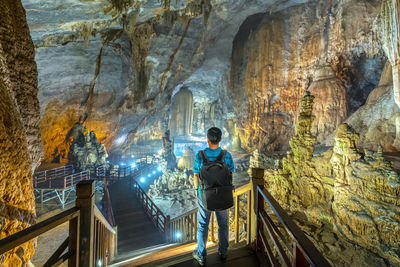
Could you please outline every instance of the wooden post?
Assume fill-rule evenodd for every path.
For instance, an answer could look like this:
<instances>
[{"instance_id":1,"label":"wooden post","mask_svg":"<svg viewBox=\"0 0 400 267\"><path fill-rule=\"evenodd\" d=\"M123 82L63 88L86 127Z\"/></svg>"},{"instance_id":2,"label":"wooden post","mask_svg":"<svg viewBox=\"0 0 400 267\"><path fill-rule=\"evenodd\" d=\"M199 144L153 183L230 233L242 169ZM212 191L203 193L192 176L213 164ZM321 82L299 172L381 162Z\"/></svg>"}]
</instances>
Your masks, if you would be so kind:
<instances>
[{"instance_id":1,"label":"wooden post","mask_svg":"<svg viewBox=\"0 0 400 267\"><path fill-rule=\"evenodd\" d=\"M252 198L252 190L249 190L247 193L247 225L246 243L248 246L251 242L251 227L252 219L251 221Z\"/></svg>"},{"instance_id":2,"label":"wooden post","mask_svg":"<svg viewBox=\"0 0 400 267\"><path fill-rule=\"evenodd\" d=\"M251 178L252 189L251 200L252 204L250 222L251 223L250 228L251 232L250 233L250 242L252 247L255 248L255 246L257 235L257 230L258 232L257 225L257 206L258 202L257 195L257 186L263 187L264 183L264 170L262 169L255 168L251 168Z\"/></svg>"},{"instance_id":3,"label":"wooden post","mask_svg":"<svg viewBox=\"0 0 400 267\"><path fill-rule=\"evenodd\" d=\"M235 220L235 243L238 243L239 239L239 196L236 196L234 200L235 200L235 212L234 216Z\"/></svg>"},{"instance_id":4,"label":"wooden post","mask_svg":"<svg viewBox=\"0 0 400 267\"><path fill-rule=\"evenodd\" d=\"M168 242L172 241L171 240L170 227L170 217L169 215L165 218L164 227L165 241Z\"/></svg>"},{"instance_id":5,"label":"wooden post","mask_svg":"<svg viewBox=\"0 0 400 267\"><path fill-rule=\"evenodd\" d=\"M93 266L93 252L94 230L94 181L92 180L78 182L76 189L76 205L80 210L80 221L79 230L80 234L79 241L79 266L82 267L89 266Z\"/></svg>"},{"instance_id":6,"label":"wooden post","mask_svg":"<svg viewBox=\"0 0 400 267\"><path fill-rule=\"evenodd\" d=\"M80 220L80 216L77 216L79 217L73 219L73 220L69 221L69 234L68 245L68 249L72 256L71 257L68 261L68 267L73 267L78 266L79 262L79 237L80 235L79 230Z\"/></svg>"},{"instance_id":7,"label":"wooden post","mask_svg":"<svg viewBox=\"0 0 400 267\"><path fill-rule=\"evenodd\" d=\"M214 212L211 212L211 219L210 217L211 223L211 236L210 238L211 242L215 243L213 242L215 242L214 233Z\"/></svg>"}]
</instances>

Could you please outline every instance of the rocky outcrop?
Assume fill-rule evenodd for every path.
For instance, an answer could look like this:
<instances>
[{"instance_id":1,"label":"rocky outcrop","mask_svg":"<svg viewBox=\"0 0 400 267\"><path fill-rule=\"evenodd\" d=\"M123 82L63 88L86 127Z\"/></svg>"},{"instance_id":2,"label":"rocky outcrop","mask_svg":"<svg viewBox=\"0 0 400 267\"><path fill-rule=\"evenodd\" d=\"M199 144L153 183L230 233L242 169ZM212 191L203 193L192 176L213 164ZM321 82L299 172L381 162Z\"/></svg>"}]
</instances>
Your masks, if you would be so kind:
<instances>
[{"instance_id":1,"label":"rocky outcrop","mask_svg":"<svg viewBox=\"0 0 400 267\"><path fill-rule=\"evenodd\" d=\"M163 169L166 170L173 170L175 169L177 165L176 161L176 157L174 153L174 144L173 140L170 139L170 131L168 130L163 134L162 141L162 149L161 154Z\"/></svg>"},{"instance_id":2,"label":"rocky outcrop","mask_svg":"<svg viewBox=\"0 0 400 267\"><path fill-rule=\"evenodd\" d=\"M93 170L97 167L106 164L106 160L108 156L105 146L101 142L100 144L98 140L95 133L92 131L85 134L86 128L77 122L69 132L73 140L68 154L68 162L74 166L74 169L78 171Z\"/></svg>"},{"instance_id":3,"label":"rocky outcrop","mask_svg":"<svg viewBox=\"0 0 400 267\"><path fill-rule=\"evenodd\" d=\"M30 37L24 9L20 1L0 0L0 21L0 222L0 240L28 227L36 222L35 202L32 183L32 172L38 165L43 152L40 142L39 121L39 107L37 97L37 73L34 58L34 47ZM0 266L25 266L33 255L35 241L32 240L0 256Z\"/></svg>"},{"instance_id":4,"label":"rocky outcrop","mask_svg":"<svg viewBox=\"0 0 400 267\"><path fill-rule=\"evenodd\" d=\"M275 170L265 170L265 180L267 187L281 204L289 210L302 212L307 216L307 220L317 225L328 224L340 235L379 255L392 265L400 264L399 230L400 226L399 207L400 177L393 169L392 164L384 160L382 154L382 147L376 153L366 150L363 155L356 146L360 136L347 124L340 125L335 135L333 149L329 149L325 153L313 156L315 139L311 132L313 118L312 112L312 99L311 95L306 95L301 102L300 116L296 125L296 134L289 143L292 149L282 161L283 168Z\"/></svg>"},{"instance_id":5,"label":"rocky outcrop","mask_svg":"<svg viewBox=\"0 0 400 267\"><path fill-rule=\"evenodd\" d=\"M183 171L176 169L173 171L168 171L164 172L160 178L155 180L153 185L150 185L150 188L147 194L152 197L161 197L171 193L176 193L180 194L186 189L190 189L194 188L193 176L188 174L186 171Z\"/></svg>"}]
</instances>

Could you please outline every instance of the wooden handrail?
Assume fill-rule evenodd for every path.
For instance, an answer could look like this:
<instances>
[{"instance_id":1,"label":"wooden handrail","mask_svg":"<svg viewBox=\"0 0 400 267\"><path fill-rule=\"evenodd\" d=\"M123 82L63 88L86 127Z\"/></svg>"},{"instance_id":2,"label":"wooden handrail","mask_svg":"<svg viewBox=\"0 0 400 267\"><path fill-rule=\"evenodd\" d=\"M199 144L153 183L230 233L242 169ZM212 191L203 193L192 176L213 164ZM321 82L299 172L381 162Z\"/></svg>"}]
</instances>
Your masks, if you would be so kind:
<instances>
[{"instance_id":1,"label":"wooden handrail","mask_svg":"<svg viewBox=\"0 0 400 267\"><path fill-rule=\"evenodd\" d=\"M101 212L97 207L95 204L94 209L94 216L104 225L107 230L113 234L116 234L116 232L106 219Z\"/></svg>"},{"instance_id":2,"label":"wooden handrail","mask_svg":"<svg viewBox=\"0 0 400 267\"><path fill-rule=\"evenodd\" d=\"M78 208L74 207L52 217L37 224L31 226L23 230L5 238L0 240L0 255L14 248L19 246L28 241L58 226L79 216L80 212Z\"/></svg>"},{"instance_id":3,"label":"wooden handrail","mask_svg":"<svg viewBox=\"0 0 400 267\"><path fill-rule=\"evenodd\" d=\"M183 214L178 216L171 219L170 218L170 222L173 222L189 215L194 213L198 211L198 208L193 208L193 209Z\"/></svg>"},{"instance_id":4,"label":"wooden handrail","mask_svg":"<svg viewBox=\"0 0 400 267\"><path fill-rule=\"evenodd\" d=\"M311 266L331 266L328 262L305 235L290 217L286 212L278 203L266 189L257 186L257 195L262 197L263 200L267 202L279 220L285 228L289 234L294 240L297 246L301 251L304 256ZM263 210L259 210L257 215L261 220L266 217L266 212ZM265 219L266 226L269 227L267 222ZM257 227L261 230L260 226Z\"/></svg>"},{"instance_id":5,"label":"wooden handrail","mask_svg":"<svg viewBox=\"0 0 400 267\"><path fill-rule=\"evenodd\" d=\"M151 199L144 191L136 180L132 178L132 183L137 194L139 200L144 207L145 211L153 222L157 228L161 233L165 233L166 231L165 226L167 219L167 218L161 210ZM157 211L156 212L154 217L153 211ZM162 220L162 222L160 218L164 219Z\"/></svg>"},{"instance_id":6,"label":"wooden handrail","mask_svg":"<svg viewBox=\"0 0 400 267\"><path fill-rule=\"evenodd\" d=\"M235 188L233 192L233 196L235 197L243 194L249 191L250 190L252 190L252 186L251 183L246 183L248 184L243 185L238 188Z\"/></svg>"}]
</instances>

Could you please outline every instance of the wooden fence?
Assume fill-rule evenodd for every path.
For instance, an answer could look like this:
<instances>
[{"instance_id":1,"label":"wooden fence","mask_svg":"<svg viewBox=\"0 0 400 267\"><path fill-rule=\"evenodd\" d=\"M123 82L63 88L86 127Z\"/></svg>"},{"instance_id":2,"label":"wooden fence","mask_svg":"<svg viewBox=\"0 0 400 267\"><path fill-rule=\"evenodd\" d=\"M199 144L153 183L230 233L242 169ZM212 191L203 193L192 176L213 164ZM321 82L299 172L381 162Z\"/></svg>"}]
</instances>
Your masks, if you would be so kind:
<instances>
[{"instance_id":1,"label":"wooden fence","mask_svg":"<svg viewBox=\"0 0 400 267\"><path fill-rule=\"evenodd\" d=\"M117 232L107 221L94 204L94 181L89 180L87 181L81 181L76 187L77 195L76 206L50 218L5 238L0 240L0 255L5 253L42 234L47 232L64 223L69 221L69 234L67 238L59 247L47 261L43 266L49 266L58 265L68 260L68 266L99 266L97 265L106 266L110 263L116 252L117 236Z\"/></svg>"}]
</instances>

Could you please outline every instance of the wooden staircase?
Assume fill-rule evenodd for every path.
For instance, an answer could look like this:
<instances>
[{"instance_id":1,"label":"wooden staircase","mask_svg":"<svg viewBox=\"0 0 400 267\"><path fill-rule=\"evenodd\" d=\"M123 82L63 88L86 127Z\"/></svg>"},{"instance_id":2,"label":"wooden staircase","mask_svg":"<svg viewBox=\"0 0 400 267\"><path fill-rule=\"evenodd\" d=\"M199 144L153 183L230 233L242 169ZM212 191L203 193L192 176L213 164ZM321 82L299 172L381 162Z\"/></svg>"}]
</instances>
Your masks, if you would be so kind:
<instances>
[{"instance_id":1,"label":"wooden staircase","mask_svg":"<svg viewBox=\"0 0 400 267\"><path fill-rule=\"evenodd\" d=\"M109 187L110 196L112 200L112 205L115 218L115 222L118 228L118 254L121 255L132 251L165 243L164 238L145 212L140 201L139 202L129 187L129 182L121 181L116 183L115 183Z\"/></svg>"}]
</instances>

